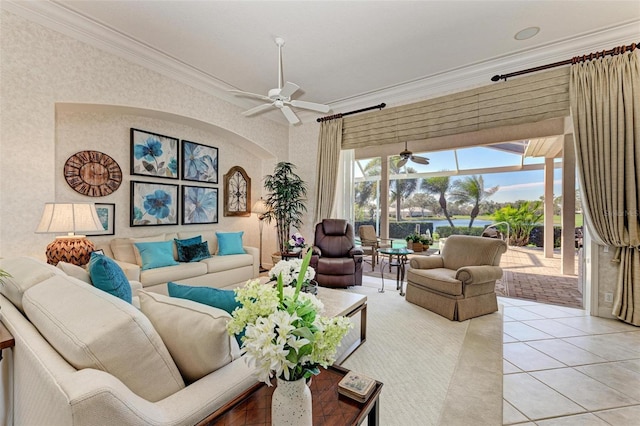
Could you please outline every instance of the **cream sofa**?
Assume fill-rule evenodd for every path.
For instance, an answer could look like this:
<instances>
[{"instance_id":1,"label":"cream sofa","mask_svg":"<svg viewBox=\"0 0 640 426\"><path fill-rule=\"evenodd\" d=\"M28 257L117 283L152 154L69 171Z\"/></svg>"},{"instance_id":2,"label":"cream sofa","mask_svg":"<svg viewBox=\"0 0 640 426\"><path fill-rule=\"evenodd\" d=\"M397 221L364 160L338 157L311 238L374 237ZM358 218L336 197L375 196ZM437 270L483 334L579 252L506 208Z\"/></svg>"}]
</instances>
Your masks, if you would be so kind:
<instances>
[{"instance_id":1,"label":"cream sofa","mask_svg":"<svg viewBox=\"0 0 640 426\"><path fill-rule=\"evenodd\" d=\"M196 231L194 232L184 232L160 234L155 236L140 238L114 238L107 244L98 244L96 248L104 250L105 254L117 261L129 280L139 281L144 289L160 293L167 294L166 283L170 281L188 285L222 288L227 287L236 287L238 283L258 277L260 261L258 248L244 246L245 254L237 254L221 256L217 255L218 249L217 237L214 231ZM133 243L142 242L172 241L176 239L188 239L200 235L202 240L207 242L212 257L196 262L186 263L182 262L178 265L142 270L139 256ZM174 246L174 260L178 260L177 251Z\"/></svg>"},{"instance_id":2,"label":"cream sofa","mask_svg":"<svg viewBox=\"0 0 640 426\"><path fill-rule=\"evenodd\" d=\"M216 308L143 290L139 291L141 310L124 301L35 258L0 259L0 267L12 275L0 288L1 321L15 339L15 347L3 351L0 404L2 424L37 425L193 425L255 384L252 371L240 356L237 342L226 333L225 326L230 314ZM193 381L189 377L203 375L202 367L214 370ZM189 342L198 344L192 349Z\"/></svg>"}]
</instances>

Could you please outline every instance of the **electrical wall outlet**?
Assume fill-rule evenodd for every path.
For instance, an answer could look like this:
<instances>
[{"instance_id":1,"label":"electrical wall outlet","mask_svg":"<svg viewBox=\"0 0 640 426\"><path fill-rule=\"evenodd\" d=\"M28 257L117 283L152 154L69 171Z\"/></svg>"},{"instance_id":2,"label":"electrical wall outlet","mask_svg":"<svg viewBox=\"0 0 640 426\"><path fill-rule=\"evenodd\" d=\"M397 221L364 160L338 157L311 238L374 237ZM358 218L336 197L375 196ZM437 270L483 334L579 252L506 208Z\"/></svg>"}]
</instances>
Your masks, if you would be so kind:
<instances>
[{"instance_id":1,"label":"electrical wall outlet","mask_svg":"<svg viewBox=\"0 0 640 426\"><path fill-rule=\"evenodd\" d=\"M609 292L606 292L604 295L604 301L607 302L613 302L613 293Z\"/></svg>"}]
</instances>

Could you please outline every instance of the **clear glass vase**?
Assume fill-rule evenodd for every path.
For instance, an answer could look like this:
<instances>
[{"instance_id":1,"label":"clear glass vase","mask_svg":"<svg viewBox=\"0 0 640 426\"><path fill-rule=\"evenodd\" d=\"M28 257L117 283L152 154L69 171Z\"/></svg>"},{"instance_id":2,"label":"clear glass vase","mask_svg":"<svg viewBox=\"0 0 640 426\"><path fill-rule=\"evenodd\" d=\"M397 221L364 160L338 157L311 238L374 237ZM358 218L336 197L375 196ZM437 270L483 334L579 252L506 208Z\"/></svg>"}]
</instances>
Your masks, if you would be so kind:
<instances>
[{"instance_id":1,"label":"clear glass vase","mask_svg":"<svg viewBox=\"0 0 640 426\"><path fill-rule=\"evenodd\" d=\"M272 405L271 412L272 426L312 426L312 396L309 388L304 378L294 381L287 381L278 377L276 387L272 396Z\"/></svg>"}]
</instances>

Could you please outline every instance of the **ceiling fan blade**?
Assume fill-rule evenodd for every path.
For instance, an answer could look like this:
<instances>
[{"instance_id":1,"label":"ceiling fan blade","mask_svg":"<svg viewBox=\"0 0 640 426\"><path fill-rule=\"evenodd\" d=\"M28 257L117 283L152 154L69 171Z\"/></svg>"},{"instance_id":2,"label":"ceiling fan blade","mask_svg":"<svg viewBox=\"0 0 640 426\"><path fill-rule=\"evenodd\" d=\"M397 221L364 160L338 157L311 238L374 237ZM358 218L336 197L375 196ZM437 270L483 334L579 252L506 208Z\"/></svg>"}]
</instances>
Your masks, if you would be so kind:
<instances>
[{"instance_id":1,"label":"ceiling fan blade","mask_svg":"<svg viewBox=\"0 0 640 426\"><path fill-rule=\"evenodd\" d=\"M282 88L281 88L279 96L283 98L288 98L299 89L299 86L295 84L290 82L286 82Z\"/></svg>"},{"instance_id":2,"label":"ceiling fan blade","mask_svg":"<svg viewBox=\"0 0 640 426\"><path fill-rule=\"evenodd\" d=\"M298 123L300 120L290 107L284 105L281 109L282 112L285 116L291 125Z\"/></svg>"},{"instance_id":3,"label":"ceiling fan blade","mask_svg":"<svg viewBox=\"0 0 640 426\"><path fill-rule=\"evenodd\" d=\"M246 116L250 116L261 112L271 108L274 105L270 103L266 104L262 104L241 113L242 115Z\"/></svg>"},{"instance_id":4,"label":"ceiling fan blade","mask_svg":"<svg viewBox=\"0 0 640 426\"><path fill-rule=\"evenodd\" d=\"M403 166L407 163L408 159L409 158L403 158L397 163L397 167L399 168Z\"/></svg>"},{"instance_id":5,"label":"ceiling fan blade","mask_svg":"<svg viewBox=\"0 0 640 426\"><path fill-rule=\"evenodd\" d=\"M295 107L317 111L322 113L326 113L330 111L331 107L328 105L310 102L295 100L291 100L291 105Z\"/></svg>"},{"instance_id":6,"label":"ceiling fan blade","mask_svg":"<svg viewBox=\"0 0 640 426\"><path fill-rule=\"evenodd\" d=\"M228 92L234 94L238 96L243 96L267 101L271 101L273 100L264 95L255 94L255 93L248 92L237 90L229 90Z\"/></svg>"},{"instance_id":7,"label":"ceiling fan blade","mask_svg":"<svg viewBox=\"0 0 640 426\"><path fill-rule=\"evenodd\" d=\"M417 156L413 156L412 154L411 159L412 161L418 164L428 165L429 163L429 159L424 157Z\"/></svg>"}]
</instances>

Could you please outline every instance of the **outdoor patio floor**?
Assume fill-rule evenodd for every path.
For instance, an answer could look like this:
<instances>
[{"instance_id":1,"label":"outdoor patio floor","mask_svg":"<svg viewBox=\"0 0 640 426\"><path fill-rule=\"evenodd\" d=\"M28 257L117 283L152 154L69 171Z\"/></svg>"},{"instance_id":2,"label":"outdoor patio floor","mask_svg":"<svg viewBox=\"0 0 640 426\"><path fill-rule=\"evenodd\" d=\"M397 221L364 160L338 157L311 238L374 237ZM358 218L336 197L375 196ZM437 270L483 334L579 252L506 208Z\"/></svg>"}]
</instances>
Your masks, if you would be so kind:
<instances>
[{"instance_id":1,"label":"outdoor patio floor","mask_svg":"<svg viewBox=\"0 0 640 426\"><path fill-rule=\"evenodd\" d=\"M576 251L576 258L574 275L562 275L560 271L561 259L559 250L554 252L553 258L545 258L542 248L520 247L514 247L510 246L506 253L502 256L500 264L504 272L504 276L496 285L496 292L500 295L508 297L531 300L542 303L559 305L577 308L582 308L582 295L578 287L578 257Z\"/></svg>"}]
</instances>

